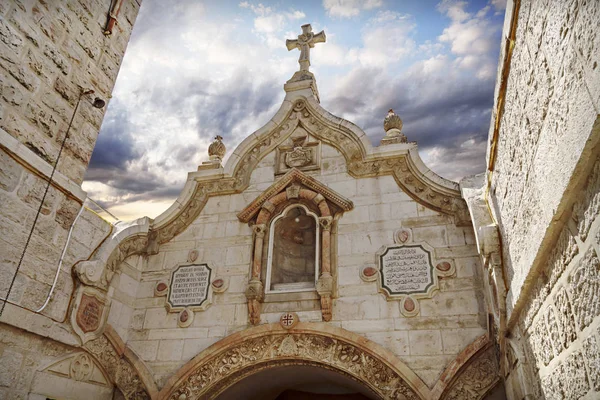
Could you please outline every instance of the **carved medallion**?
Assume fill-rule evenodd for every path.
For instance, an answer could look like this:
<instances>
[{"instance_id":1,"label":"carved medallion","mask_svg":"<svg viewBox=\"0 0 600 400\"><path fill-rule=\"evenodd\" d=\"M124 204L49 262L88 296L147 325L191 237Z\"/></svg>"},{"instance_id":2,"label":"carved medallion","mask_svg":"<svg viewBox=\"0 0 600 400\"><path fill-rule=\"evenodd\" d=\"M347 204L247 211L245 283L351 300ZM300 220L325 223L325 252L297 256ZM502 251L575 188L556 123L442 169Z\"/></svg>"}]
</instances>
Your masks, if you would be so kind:
<instances>
[{"instance_id":1,"label":"carved medallion","mask_svg":"<svg viewBox=\"0 0 600 400\"><path fill-rule=\"evenodd\" d=\"M155 285L154 294L154 295L158 297L162 296L166 296L166 295L168 291L168 287L167 283L160 281Z\"/></svg>"},{"instance_id":2,"label":"carved medallion","mask_svg":"<svg viewBox=\"0 0 600 400\"><path fill-rule=\"evenodd\" d=\"M402 228L397 230L394 233L394 242L397 244L403 244L407 242L411 237L411 233L410 229Z\"/></svg>"},{"instance_id":3,"label":"carved medallion","mask_svg":"<svg viewBox=\"0 0 600 400\"><path fill-rule=\"evenodd\" d=\"M70 377L78 381L86 381L90 379L94 370L94 364L91 358L87 353L81 353L72 359L69 370Z\"/></svg>"},{"instance_id":4,"label":"carved medallion","mask_svg":"<svg viewBox=\"0 0 600 400\"><path fill-rule=\"evenodd\" d=\"M194 312L190 309L187 308L180 312L178 316L177 323L179 327L184 328L189 327L192 323L194 319Z\"/></svg>"},{"instance_id":5,"label":"carved medallion","mask_svg":"<svg viewBox=\"0 0 600 400\"><path fill-rule=\"evenodd\" d=\"M372 282L377 280L378 270L373 266L366 266L360 269L360 274L359 274L361 279L366 282Z\"/></svg>"},{"instance_id":6,"label":"carved medallion","mask_svg":"<svg viewBox=\"0 0 600 400\"><path fill-rule=\"evenodd\" d=\"M214 280L213 280L211 284L213 292L216 293L222 293L226 291L228 287L228 280L224 278L218 278Z\"/></svg>"},{"instance_id":7,"label":"carved medallion","mask_svg":"<svg viewBox=\"0 0 600 400\"><path fill-rule=\"evenodd\" d=\"M98 329L99 327L104 308L104 303L94 296L91 296L83 293L79 309L77 315L77 323L84 333L92 332Z\"/></svg>"},{"instance_id":8,"label":"carved medallion","mask_svg":"<svg viewBox=\"0 0 600 400\"><path fill-rule=\"evenodd\" d=\"M285 164L290 168L296 168L303 167L311 163L312 157L312 149L305 149L301 147L295 147L292 151L285 153Z\"/></svg>"},{"instance_id":9,"label":"carved medallion","mask_svg":"<svg viewBox=\"0 0 600 400\"><path fill-rule=\"evenodd\" d=\"M109 301L105 292L98 289L87 286L81 286L76 292L74 305L71 317L71 322L74 330L81 338L84 343L101 335L102 333L109 309Z\"/></svg>"},{"instance_id":10,"label":"carved medallion","mask_svg":"<svg viewBox=\"0 0 600 400\"><path fill-rule=\"evenodd\" d=\"M283 328L287 329L291 329L297 325L299 321L299 319L296 313L292 312L288 312L281 315L280 320L280 324Z\"/></svg>"}]
</instances>

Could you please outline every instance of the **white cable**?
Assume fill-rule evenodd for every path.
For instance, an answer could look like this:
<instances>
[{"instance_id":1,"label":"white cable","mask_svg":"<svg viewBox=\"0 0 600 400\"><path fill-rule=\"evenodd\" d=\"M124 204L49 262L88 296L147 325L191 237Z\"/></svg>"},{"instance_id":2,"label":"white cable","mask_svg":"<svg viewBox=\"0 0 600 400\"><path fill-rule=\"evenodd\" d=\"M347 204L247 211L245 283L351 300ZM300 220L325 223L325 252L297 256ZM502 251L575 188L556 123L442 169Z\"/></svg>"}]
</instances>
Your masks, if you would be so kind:
<instances>
[{"instance_id":1,"label":"white cable","mask_svg":"<svg viewBox=\"0 0 600 400\"><path fill-rule=\"evenodd\" d=\"M60 273L62 266L63 260L67 250L74 227L84 208L84 204L83 203L77 215L70 228L68 235L67 240L64 246L59 262L56 274L50 291L42 307L35 312L39 313L43 311L49 303L56 286Z\"/></svg>"}]
</instances>

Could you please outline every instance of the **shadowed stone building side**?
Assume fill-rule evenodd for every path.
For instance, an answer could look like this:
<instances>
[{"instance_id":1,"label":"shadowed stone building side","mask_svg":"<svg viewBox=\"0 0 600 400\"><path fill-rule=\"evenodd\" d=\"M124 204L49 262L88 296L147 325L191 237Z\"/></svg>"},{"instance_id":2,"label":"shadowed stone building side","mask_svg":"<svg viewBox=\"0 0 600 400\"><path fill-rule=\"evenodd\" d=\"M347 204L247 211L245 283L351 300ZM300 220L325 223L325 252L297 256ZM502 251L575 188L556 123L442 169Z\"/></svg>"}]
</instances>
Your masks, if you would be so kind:
<instances>
[{"instance_id":1,"label":"shadowed stone building side","mask_svg":"<svg viewBox=\"0 0 600 400\"><path fill-rule=\"evenodd\" d=\"M77 365L84 366L76 374L78 379L65 383L70 374L63 364L60 374L46 375L38 373L60 358L75 354L81 343L70 327L68 313L76 284L70 271L78 261L87 259L114 228L83 205L86 195L81 186L106 109L93 107L96 97L106 102L110 97L141 1L38 1L0 1L0 298L5 299L11 287L0 321L0 398L26 398L28 392L58 397L99 398L112 398L112 380L90 364L90 357L77 358ZM42 388L49 386L48 377L59 380L50 385L59 391L44 394ZM18 272L17 267L35 220L35 226ZM69 235L70 239L59 272L59 261ZM68 136L61 153L61 146L68 130ZM48 187L49 178L53 173L52 184Z\"/></svg>"}]
</instances>

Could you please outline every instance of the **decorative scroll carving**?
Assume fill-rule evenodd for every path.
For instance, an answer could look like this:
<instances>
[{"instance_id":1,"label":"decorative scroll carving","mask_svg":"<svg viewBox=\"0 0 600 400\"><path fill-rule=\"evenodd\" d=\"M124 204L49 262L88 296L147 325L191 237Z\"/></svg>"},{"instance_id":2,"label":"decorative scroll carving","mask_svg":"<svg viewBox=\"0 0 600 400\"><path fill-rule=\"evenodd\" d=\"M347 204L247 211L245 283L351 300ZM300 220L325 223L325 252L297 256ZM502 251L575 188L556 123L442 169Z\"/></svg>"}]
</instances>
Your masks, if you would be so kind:
<instances>
[{"instance_id":1,"label":"decorative scroll carving","mask_svg":"<svg viewBox=\"0 0 600 400\"><path fill-rule=\"evenodd\" d=\"M140 377L132 365L120 355L117 352L105 335L86 343L84 347L101 365L115 384L121 391L126 399L143 400L151 398L144 386Z\"/></svg>"},{"instance_id":2,"label":"decorative scroll carving","mask_svg":"<svg viewBox=\"0 0 600 400\"><path fill-rule=\"evenodd\" d=\"M229 386L245 376L249 368L255 372L255 368L284 361L297 365L312 365L325 367L346 374L367 386L382 398L415 400L420 398L398 372L387 364L377 355L359 347L353 343L340 338L330 337L324 333L306 332L296 333L291 329L287 331L272 331L227 347L215 354L205 358L188 373L168 395L169 400L201 398L215 398Z\"/></svg>"},{"instance_id":3,"label":"decorative scroll carving","mask_svg":"<svg viewBox=\"0 0 600 400\"><path fill-rule=\"evenodd\" d=\"M456 375L459 375L446 392L442 399L447 400L478 400L483 398L499 381L499 372L497 358L494 346L489 346L485 351L474 357L466 367Z\"/></svg>"}]
</instances>

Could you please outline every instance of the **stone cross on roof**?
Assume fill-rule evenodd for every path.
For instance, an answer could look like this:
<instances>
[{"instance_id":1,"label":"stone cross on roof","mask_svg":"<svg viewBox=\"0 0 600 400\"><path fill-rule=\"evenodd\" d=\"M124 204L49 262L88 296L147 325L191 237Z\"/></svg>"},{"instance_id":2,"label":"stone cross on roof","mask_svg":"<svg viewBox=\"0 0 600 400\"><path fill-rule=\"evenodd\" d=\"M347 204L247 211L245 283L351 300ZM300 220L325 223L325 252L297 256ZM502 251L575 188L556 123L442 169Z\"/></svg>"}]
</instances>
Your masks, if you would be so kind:
<instances>
[{"instance_id":1,"label":"stone cross on roof","mask_svg":"<svg viewBox=\"0 0 600 400\"><path fill-rule=\"evenodd\" d=\"M316 43L322 43L326 42L326 36L323 30L315 35L312 31L312 28L310 24L302 25L302 34L296 39L291 40L291 39L286 40L286 44L288 51L296 48L300 50L299 65L300 63L300 71L309 71L310 61L310 48L314 47Z\"/></svg>"}]
</instances>

